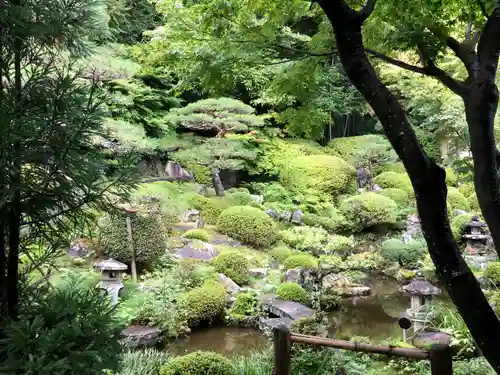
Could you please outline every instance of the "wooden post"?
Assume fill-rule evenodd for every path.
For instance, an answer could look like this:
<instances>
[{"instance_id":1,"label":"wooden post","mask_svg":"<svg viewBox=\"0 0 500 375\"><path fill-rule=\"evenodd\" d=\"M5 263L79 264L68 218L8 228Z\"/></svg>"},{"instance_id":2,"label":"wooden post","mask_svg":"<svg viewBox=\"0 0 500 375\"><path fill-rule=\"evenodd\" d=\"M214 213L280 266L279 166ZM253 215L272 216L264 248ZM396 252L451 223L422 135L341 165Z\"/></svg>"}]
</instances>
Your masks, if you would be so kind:
<instances>
[{"instance_id":1,"label":"wooden post","mask_svg":"<svg viewBox=\"0 0 500 375\"><path fill-rule=\"evenodd\" d=\"M127 213L126 219L128 238L128 242L129 248L131 255L131 268L132 278L134 282L137 282L137 271L136 266L135 251L133 241L132 233L131 216L130 218L131 213Z\"/></svg>"},{"instance_id":2,"label":"wooden post","mask_svg":"<svg viewBox=\"0 0 500 375\"><path fill-rule=\"evenodd\" d=\"M451 348L447 345L441 344L437 344L432 346L431 350L429 352L430 356L431 370L431 375L453 375L452 362L452 353Z\"/></svg>"},{"instance_id":3,"label":"wooden post","mask_svg":"<svg viewBox=\"0 0 500 375\"><path fill-rule=\"evenodd\" d=\"M288 328L284 325L280 325L274 329L274 368L273 375L291 375L290 353L291 343L290 338L290 334Z\"/></svg>"}]
</instances>

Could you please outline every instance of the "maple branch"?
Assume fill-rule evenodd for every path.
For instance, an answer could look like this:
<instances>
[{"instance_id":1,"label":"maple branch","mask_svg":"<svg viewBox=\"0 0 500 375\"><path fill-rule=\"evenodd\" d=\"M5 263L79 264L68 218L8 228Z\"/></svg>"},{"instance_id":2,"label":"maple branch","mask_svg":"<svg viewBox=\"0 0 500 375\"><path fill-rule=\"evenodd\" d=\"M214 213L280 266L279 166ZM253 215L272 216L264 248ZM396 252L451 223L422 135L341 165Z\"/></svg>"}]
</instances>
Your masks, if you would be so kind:
<instances>
[{"instance_id":1,"label":"maple branch","mask_svg":"<svg viewBox=\"0 0 500 375\"><path fill-rule=\"evenodd\" d=\"M429 75L425 68L412 65L396 59L392 58L377 51L365 47L365 52L370 55L385 62L390 64L401 68L406 70L425 75Z\"/></svg>"}]
</instances>

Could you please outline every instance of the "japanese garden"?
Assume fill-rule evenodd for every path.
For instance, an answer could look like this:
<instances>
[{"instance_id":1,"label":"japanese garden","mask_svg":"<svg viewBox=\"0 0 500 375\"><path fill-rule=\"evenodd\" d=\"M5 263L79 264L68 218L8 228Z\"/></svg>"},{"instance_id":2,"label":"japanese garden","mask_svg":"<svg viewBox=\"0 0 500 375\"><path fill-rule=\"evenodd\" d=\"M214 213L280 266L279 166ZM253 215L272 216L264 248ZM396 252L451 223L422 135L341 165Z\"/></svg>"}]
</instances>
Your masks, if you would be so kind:
<instances>
[{"instance_id":1,"label":"japanese garden","mask_svg":"<svg viewBox=\"0 0 500 375\"><path fill-rule=\"evenodd\" d=\"M500 168L497 72L500 52L500 3L490 0L287 0L262 1L232 0L13 0L0 2L0 374L109 375L451 375L500 374Z\"/></svg>"}]
</instances>

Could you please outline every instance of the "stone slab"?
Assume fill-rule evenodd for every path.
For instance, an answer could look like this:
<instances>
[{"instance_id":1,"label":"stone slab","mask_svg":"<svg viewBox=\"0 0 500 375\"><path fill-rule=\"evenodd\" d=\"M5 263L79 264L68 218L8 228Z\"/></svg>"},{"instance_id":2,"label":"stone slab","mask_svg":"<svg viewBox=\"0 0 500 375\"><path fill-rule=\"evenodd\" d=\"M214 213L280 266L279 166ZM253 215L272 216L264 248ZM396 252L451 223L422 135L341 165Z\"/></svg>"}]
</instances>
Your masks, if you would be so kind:
<instances>
[{"instance_id":1,"label":"stone slab","mask_svg":"<svg viewBox=\"0 0 500 375\"><path fill-rule=\"evenodd\" d=\"M272 330L277 327L281 325L285 325L289 330L293 322L294 321L288 318L267 318L261 317L259 321L259 329L263 331L266 330Z\"/></svg>"},{"instance_id":2,"label":"stone slab","mask_svg":"<svg viewBox=\"0 0 500 375\"><path fill-rule=\"evenodd\" d=\"M159 342L162 333L160 329L153 327L144 326L138 325L131 325L122 331L122 336L123 334L126 343L134 347L150 347L155 345Z\"/></svg>"},{"instance_id":3,"label":"stone slab","mask_svg":"<svg viewBox=\"0 0 500 375\"><path fill-rule=\"evenodd\" d=\"M314 315L314 310L297 302L281 300L272 295L263 295L261 298L261 303L264 310L282 318L288 318L292 320L296 320L300 319L304 317L310 317Z\"/></svg>"}]
</instances>

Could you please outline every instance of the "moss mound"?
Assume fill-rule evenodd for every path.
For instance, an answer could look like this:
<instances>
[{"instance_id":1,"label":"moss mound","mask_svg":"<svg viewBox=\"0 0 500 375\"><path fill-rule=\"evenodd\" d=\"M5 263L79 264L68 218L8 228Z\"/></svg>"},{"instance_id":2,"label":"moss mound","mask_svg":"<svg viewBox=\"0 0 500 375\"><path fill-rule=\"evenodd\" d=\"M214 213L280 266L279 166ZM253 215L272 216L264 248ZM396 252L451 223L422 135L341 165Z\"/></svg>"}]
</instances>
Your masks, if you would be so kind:
<instances>
[{"instance_id":1,"label":"moss mound","mask_svg":"<svg viewBox=\"0 0 500 375\"><path fill-rule=\"evenodd\" d=\"M278 238L278 231L276 223L264 212L256 208L248 206L235 206L224 210L217 221L217 230L243 243L260 248L270 247Z\"/></svg>"},{"instance_id":2,"label":"moss mound","mask_svg":"<svg viewBox=\"0 0 500 375\"><path fill-rule=\"evenodd\" d=\"M213 352L205 351L197 351L189 354L171 359L160 371L160 375L234 375L234 367L228 359L221 355Z\"/></svg>"},{"instance_id":3,"label":"moss mound","mask_svg":"<svg viewBox=\"0 0 500 375\"><path fill-rule=\"evenodd\" d=\"M207 230L199 229L193 229L186 231L183 235L183 237L191 239L196 239L201 241L208 242L209 240L209 234L205 231Z\"/></svg>"},{"instance_id":4,"label":"moss mound","mask_svg":"<svg viewBox=\"0 0 500 375\"><path fill-rule=\"evenodd\" d=\"M451 206L452 210L458 209L463 210L470 210L470 206L468 200L464 197L457 188L452 187L448 187L448 191L447 200Z\"/></svg>"},{"instance_id":5,"label":"moss mound","mask_svg":"<svg viewBox=\"0 0 500 375\"><path fill-rule=\"evenodd\" d=\"M398 204L399 207L405 207L407 206L409 201L407 192L403 190L395 188L387 188L389 189L384 189L377 192L379 194L387 197L391 199Z\"/></svg>"},{"instance_id":6,"label":"moss mound","mask_svg":"<svg viewBox=\"0 0 500 375\"><path fill-rule=\"evenodd\" d=\"M156 259L167 251L167 234L164 222L161 214L138 213L131 217L132 230L136 261L140 263L148 263ZM128 236L127 232L126 215L106 215L99 221L98 246L105 254L114 259L127 263L131 261L132 254L129 249L127 241Z\"/></svg>"},{"instance_id":7,"label":"moss mound","mask_svg":"<svg viewBox=\"0 0 500 375\"><path fill-rule=\"evenodd\" d=\"M239 285L245 284L248 280L248 268L249 270L247 259L239 253L235 252L228 251L220 254L212 261L212 265L213 265L217 272L222 273L230 278Z\"/></svg>"},{"instance_id":8,"label":"moss mound","mask_svg":"<svg viewBox=\"0 0 500 375\"><path fill-rule=\"evenodd\" d=\"M337 196L343 193L352 191L355 183L356 172L354 168L339 157L324 155L311 155L307 156L302 156L294 158L285 166L280 174L280 178L283 185L288 187L294 191L300 193L307 193L308 190L314 190L335 196Z\"/></svg>"},{"instance_id":9,"label":"moss mound","mask_svg":"<svg viewBox=\"0 0 500 375\"><path fill-rule=\"evenodd\" d=\"M209 224L216 224L218 219L221 214L226 208L230 207L230 202L226 199L218 197L208 198L204 197L200 195L197 195L192 198L192 204L194 208L198 209L201 213L202 218Z\"/></svg>"},{"instance_id":10,"label":"moss mound","mask_svg":"<svg viewBox=\"0 0 500 375\"><path fill-rule=\"evenodd\" d=\"M292 252L288 247L284 246L279 246L272 249L268 253L272 260L273 259L278 261L282 264L286 259L292 255Z\"/></svg>"},{"instance_id":11,"label":"moss mound","mask_svg":"<svg viewBox=\"0 0 500 375\"><path fill-rule=\"evenodd\" d=\"M318 267L318 260L314 256L304 253L299 254L295 254L285 259L283 264L286 269L302 268L309 269L313 269Z\"/></svg>"},{"instance_id":12,"label":"moss mound","mask_svg":"<svg viewBox=\"0 0 500 375\"><path fill-rule=\"evenodd\" d=\"M202 286L193 289L187 293L181 307L183 313L190 326L193 326L202 321L212 321L223 314L227 301L227 293L223 286L217 282L212 280L207 280Z\"/></svg>"},{"instance_id":13,"label":"moss mound","mask_svg":"<svg viewBox=\"0 0 500 375\"><path fill-rule=\"evenodd\" d=\"M285 300L299 302L307 302L308 298L307 292L303 287L298 284L291 282L287 282L280 284L277 290L277 294L280 299Z\"/></svg>"},{"instance_id":14,"label":"moss mound","mask_svg":"<svg viewBox=\"0 0 500 375\"><path fill-rule=\"evenodd\" d=\"M340 209L343 214L349 221L353 223L353 227L358 230L362 230L377 225L395 224L397 219L398 211L398 206L392 199L376 193L368 192L345 199L341 204Z\"/></svg>"},{"instance_id":15,"label":"moss mound","mask_svg":"<svg viewBox=\"0 0 500 375\"><path fill-rule=\"evenodd\" d=\"M374 178L373 182L378 185L384 189L394 188L402 190L409 194L413 192L412 184L407 174L392 172L383 172Z\"/></svg>"}]
</instances>

